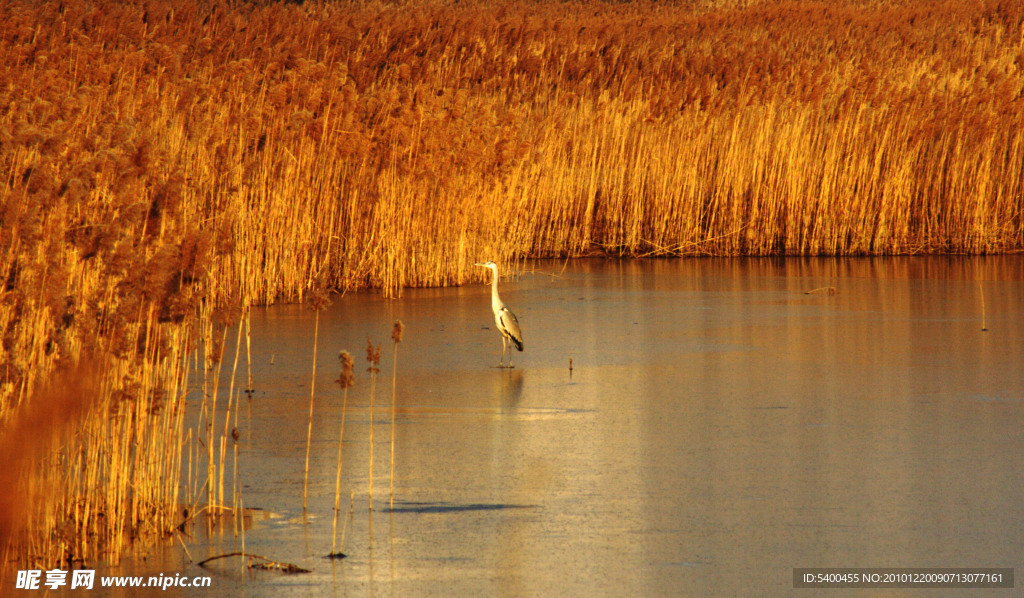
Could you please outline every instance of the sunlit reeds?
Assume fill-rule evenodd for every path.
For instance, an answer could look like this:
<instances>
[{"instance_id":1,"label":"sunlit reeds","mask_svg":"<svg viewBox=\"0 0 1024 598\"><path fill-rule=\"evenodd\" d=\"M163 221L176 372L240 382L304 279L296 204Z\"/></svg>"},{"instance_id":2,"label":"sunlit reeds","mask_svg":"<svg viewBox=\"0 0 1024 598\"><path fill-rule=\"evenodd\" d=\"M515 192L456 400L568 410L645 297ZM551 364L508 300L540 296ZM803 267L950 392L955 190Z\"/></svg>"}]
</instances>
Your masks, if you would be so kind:
<instances>
[{"instance_id":1,"label":"sunlit reeds","mask_svg":"<svg viewBox=\"0 0 1024 598\"><path fill-rule=\"evenodd\" d=\"M79 82L82 102L68 117L85 116L115 98L132 124L100 128L109 144L129 143L137 160L169 191L139 221L140 232L195 228L212 232L224 257L220 284L262 303L303 296L318 280L337 288L376 286L393 294L404 286L460 283L472 276L465 259L484 254L507 263L526 255L635 254L854 254L999 251L1021 247L1021 133L1020 9L1008 2L844 3L822 5L762 2L743 9L707 3L702 10L648 3L552 5L526 3L404 6L339 4L251 6L228 11L183 6L161 19L115 5L104 7L95 45L65 49L53 31L22 41L20 78L37 85L42 73ZM63 101L15 102L26 153L60 144L51 119L60 115ZM84 193L97 181L72 171L56 179L67 194ZM90 22L72 2L57 19L72 33ZM129 51L132 39L149 52ZM72 69L87 57L91 69Z\"/></svg>"},{"instance_id":2,"label":"sunlit reeds","mask_svg":"<svg viewBox=\"0 0 1024 598\"><path fill-rule=\"evenodd\" d=\"M177 502L224 504L223 470L230 426L218 416L218 382L227 327L238 324L238 307L303 298L318 289L375 287L392 296L407 286L459 284L479 275L471 267L482 256L510 265L529 256L628 255L843 255L1021 251L1024 242L1024 5L997 0L785 2L493 3L148 3L67 0L61 3L3 2L0 8L0 261L0 424L6 438L16 436L31 410L57 400L56 383L88 364L103 371L90 407L35 456L17 456L23 473L8 486L33 497L3 530L0 549L25 561L51 564L118 553L131 538L172 529ZM203 378L200 429L183 430L188 373ZM183 450L190 455L188 496L178 497ZM226 402L238 413L233 381Z\"/></svg>"}]
</instances>

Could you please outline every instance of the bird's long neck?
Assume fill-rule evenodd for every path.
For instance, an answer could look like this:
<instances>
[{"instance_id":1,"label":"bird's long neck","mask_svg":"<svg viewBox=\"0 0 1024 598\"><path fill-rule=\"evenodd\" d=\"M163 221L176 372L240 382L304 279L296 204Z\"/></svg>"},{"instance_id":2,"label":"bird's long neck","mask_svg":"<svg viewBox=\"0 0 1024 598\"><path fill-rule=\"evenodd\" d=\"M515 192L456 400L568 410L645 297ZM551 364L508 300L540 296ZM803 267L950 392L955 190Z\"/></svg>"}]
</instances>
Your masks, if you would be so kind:
<instances>
[{"instance_id":1,"label":"bird's long neck","mask_svg":"<svg viewBox=\"0 0 1024 598\"><path fill-rule=\"evenodd\" d=\"M499 310L502 305L498 292L498 274L496 269L492 269L492 307L495 311Z\"/></svg>"}]
</instances>

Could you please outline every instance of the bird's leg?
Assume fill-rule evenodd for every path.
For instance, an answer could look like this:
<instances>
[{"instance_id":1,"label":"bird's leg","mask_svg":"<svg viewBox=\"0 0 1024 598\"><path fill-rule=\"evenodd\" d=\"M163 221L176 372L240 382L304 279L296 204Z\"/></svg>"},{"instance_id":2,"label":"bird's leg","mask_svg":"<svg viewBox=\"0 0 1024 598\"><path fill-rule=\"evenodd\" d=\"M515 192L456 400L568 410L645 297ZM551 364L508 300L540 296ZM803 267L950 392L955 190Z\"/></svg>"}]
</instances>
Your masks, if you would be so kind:
<instances>
[{"instance_id":1,"label":"bird's leg","mask_svg":"<svg viewBox=\"0 0 1024 598\"><path fill-rule=\"evenodd\" d=\"M503 345L500 362L499 363L499 368L504 368L504 362L507 340L502 334L502 341Z\"/></svg>"}]
</instances>

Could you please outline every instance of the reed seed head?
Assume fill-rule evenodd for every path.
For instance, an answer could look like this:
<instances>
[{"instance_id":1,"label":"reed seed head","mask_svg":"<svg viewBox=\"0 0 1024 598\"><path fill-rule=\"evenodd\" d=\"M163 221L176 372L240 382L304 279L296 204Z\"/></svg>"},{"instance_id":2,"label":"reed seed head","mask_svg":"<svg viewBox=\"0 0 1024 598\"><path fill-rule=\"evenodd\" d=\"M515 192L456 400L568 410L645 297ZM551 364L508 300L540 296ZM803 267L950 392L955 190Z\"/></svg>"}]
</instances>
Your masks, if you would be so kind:
<instances>
[{"instance_id":1,"label":"reed seed head","mask_svg":"<svg viewBox=\"0 0 1024 598\"><path fill-rule=\"evenodd\" d=\"M367 361L371 364L367 369L368 372L373 373L379 373L379 365L381 357L381 346L379 343L375 348L369 336L367 338L368 343L367 347L366 356Z\"/></svg>"},{"instance_id":2,"label":"reed seed head","mask_svg":"<svg viewBox=\"0 0 1024 598\"><path fill-rule=\"evenodd\" d=\"M341 366L341 372L338 379L335 381L341 389L346 389L352 386L354 381L353 368L354 370L354 358L346 351L341 351L339 355L339 359Z\"/></svg>"},{"instance_id":3,"label":"reed seed head","mask_svg":"<svg viewBox=\"0 0 1024 598\"><path fill-rule=\"evenodd\" d=\"M309 304L310 310L319 311L330 306L331 302L328 293L322 288L318 288L310 295Z\"/></svg>"},{"instance_id":4,"label":"reed seed head","mask_svg":"<svg viewBox=\"0 0 1024 598\"><path fill-rule=\"evenodd\" d=\"M393 327L392 334L392 339L396 344L401 342L403 337L404 328L404 324L400 320L396 320Z\"/></svg>"}]
</instances>

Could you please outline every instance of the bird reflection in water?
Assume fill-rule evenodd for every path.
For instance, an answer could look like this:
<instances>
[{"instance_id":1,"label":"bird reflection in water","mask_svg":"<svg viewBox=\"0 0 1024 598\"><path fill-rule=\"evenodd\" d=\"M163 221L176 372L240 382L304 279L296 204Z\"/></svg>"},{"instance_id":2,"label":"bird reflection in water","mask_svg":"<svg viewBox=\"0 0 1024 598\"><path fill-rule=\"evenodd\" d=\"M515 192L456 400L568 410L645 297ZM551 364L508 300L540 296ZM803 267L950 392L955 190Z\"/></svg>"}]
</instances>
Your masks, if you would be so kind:
<instances>
[{"instance_id":1,"label":"bird reflection in water","mask_svg":"<svg viewBox=\"0 0 1024 598\"><path fill-rule=\"evenodd\" d=\"M524 372L521 370L505 370L500 373L499 392L502 410L515 410L521 401L522 397Z\"/></svg>"}]
</instances>

